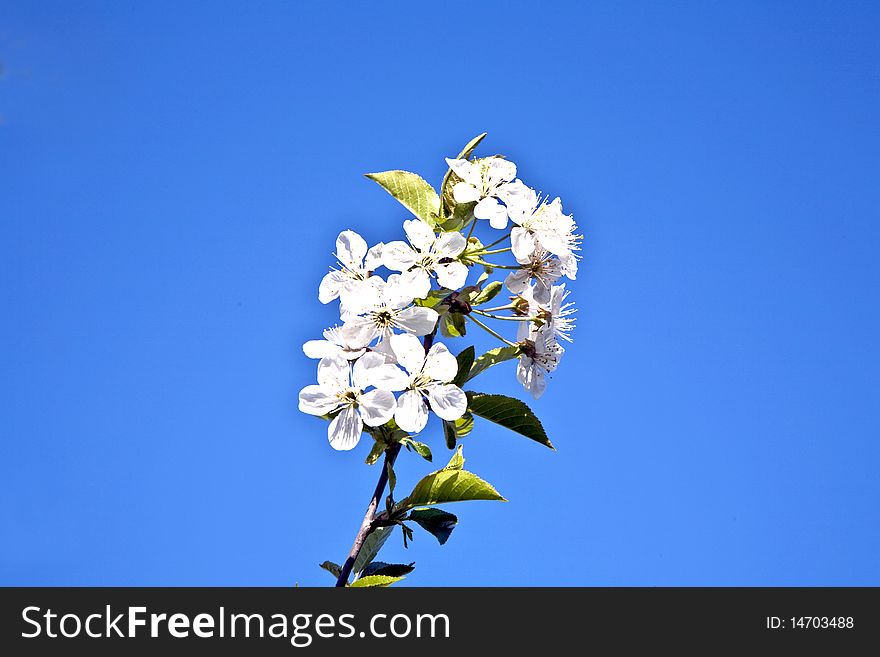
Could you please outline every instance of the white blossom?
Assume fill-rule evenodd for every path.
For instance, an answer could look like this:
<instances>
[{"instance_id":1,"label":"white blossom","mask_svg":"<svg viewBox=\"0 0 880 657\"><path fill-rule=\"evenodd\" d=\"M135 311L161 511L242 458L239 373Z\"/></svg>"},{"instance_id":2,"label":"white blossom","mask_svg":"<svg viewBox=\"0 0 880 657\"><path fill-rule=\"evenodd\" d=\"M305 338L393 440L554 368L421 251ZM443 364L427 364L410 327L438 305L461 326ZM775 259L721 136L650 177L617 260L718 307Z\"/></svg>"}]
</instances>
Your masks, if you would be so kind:
<instances>
[{"instance_id":1,"label":"white blossom","mask_svg":"<svg viewBox=\"0 0 880 657\"><path fill-rule=\"evenodd\" d=\"M505 285L513 294L522 295L529 288L531 281L535 281L531 291L536 302L547 304L550 300L551 285L562 276L575 280L578 262L573 254L561 259L555 256L541 246L536 246L535 250L528 257L516 258L521 268L512 272L505 278Z\"/></svg>"},{"instance_id":2,"label":"white blossom","mask_svg":"<svg viewBox=\"0 0 880 657\"><path fill-rule=\"evenodd\" d=\"M320 359L337 355L342 355L348 360L355 360L365 353L367 344L359 342L352 342L350 338L357 338L357 336L347 336L342 332L340 327L336 326L323 330L324 340L310 340L303 344L303 350L306 356L310 358Z\"/></svg>"},{"instance_id":3,"label":"white blossom","mask_svg":"<svg viewBox=\"0 0 880 657\"><path fill-rule=\"evenodd\" d=\"M400 370L392 365L387 364L380 354L367 353L356 361L352 367L342 354L324 358L318 364L317 385L304 386L299 395L299 410L305 413L320 416L338 412L328 426L328 436L331 446L338 450L349 450L357 446L364 424L373 427L381 426L392 419L396 404L393 394L386 388L399 386ZM376 386L372 391L364 392L369 386Z\"/></svg>"},{"instance_id":4,"label":"white blossom","mask_svg":"<svg viewBox=\"0 0 880 657\"><path fill-rule=\"evenodd\" d=\"M380 243L369 249L364 239L355 231L347 230L340 233L337 238L335 255L340 268L332 270L322 278L319 288L319 302L326 304L339 297L342 314L357 311L365 289L371 284L372 272L382 264L382 253L384 245Z\"/></svg>"},{"instance_id":5,"label":"white blossom","mask_svg":"<svg viewBox=\"0 0 880 657\"><path fill-rule=\"evenodd\" d=\"M440 286L454 290L464 286L468 272L467 267L456 259L466 249L467 241L461 233L455 232L443 233L437 236L429 225L420 220L409 220L404 222L403 226L410 243L395 241L385 245L383 251L383 262L388 269L402 272L400 282L414 298L426 298L431 288L431 274L435 275Z\"/></svg>"},{"instance_id":6,"label":"white blossom","mask_svg":"<svg viewBox=\"0 0 880 657\"><path fill-rule=\"evenodd\" d=\"M405 390L398 398L394 418L400 428L407 432L418 433L426 426L430 407L440 418L451 421L462 417L467 409L467 399L464 392L456 385L449 383L457 374L458 367L457 360L442 343L434 343L426 354L421 342L412 335L400 334L391 336L390 341L391 348L399 364L406 370L409 375Z\"/></svg>"},{"instance_id":7,"label":"white blossom","mask_svg":"<svg viewBox=\"0 0 880 657\"><path fill-rule=\"evenodd\" d=\"M540 303L534 296L534 288L529 288L520 295L528 304L527 314L536 319L528 322L521 322L518 331L518 340L532 340L538 345L551 342L557 342L561 339L572 343L570 332L574 329L575 321L573 315L576 311L573 302L566 301L571 291L565 289L565 284L551 286L548 302Z\"/></svg>"},{"instance_id":8,"label":"white blossom","mask_svg":"<svg viewBox=\"0 0 880 657\"><path fill-rule=\"evenodd\" d=\"M517 368L517 379L523 386L536 400L542 396L546 388L546 374L553 372L557 367L564 351L555 341L551 340L542 344L527 343L527 347L519 357Z\"/></svg>"},{"instance_id":9,"label":"white blossom","mask_svg":"<svg viewBox=\"0 0 880 657\"><path fill-rule=\"evenodd\" d=\"M504 198L511 221L516 225L511 232L511 249L518 262L526 262L539 246L562 259L573 257L573 252L579 249L580 236L575 234L576 226L572 216L563 214L561 200L557 197L551 202L541 198L535 191L518 180L505 188Z\"/></svg>"},{"instance_id":10,"label":"white blossom","mask_svg":"<svg viewBox=\"0 0 880 657\"><path fill-rule=\"evenodd\" d=\"M474 161L463 159L446 159L447 164L462 180L453 186L453 197L457 203L477 202L473 212L476 219L488 219L491 226L497 229L504 229L507 225L507 212L498 200L506 184L516 178L516 164L499 157L490 157Z\"/></svg>"},{"instance_id":11,"label":"white blossom","mask_svg":"<svg viewBox=\"0 0 880 657\"><path fill-rule=\"evenodd\" d=\"M380 338L380 343L386 341L394 329L420 336L426 335L435 329L439 314L433 309L411 305L413 297L408 293L408 286L402 283L400 274L392 274L387 281L377 280L357 314L347 317L340 331L346 341L353 344L369 344L376 338Z\"/></svg>"}]
</instances>

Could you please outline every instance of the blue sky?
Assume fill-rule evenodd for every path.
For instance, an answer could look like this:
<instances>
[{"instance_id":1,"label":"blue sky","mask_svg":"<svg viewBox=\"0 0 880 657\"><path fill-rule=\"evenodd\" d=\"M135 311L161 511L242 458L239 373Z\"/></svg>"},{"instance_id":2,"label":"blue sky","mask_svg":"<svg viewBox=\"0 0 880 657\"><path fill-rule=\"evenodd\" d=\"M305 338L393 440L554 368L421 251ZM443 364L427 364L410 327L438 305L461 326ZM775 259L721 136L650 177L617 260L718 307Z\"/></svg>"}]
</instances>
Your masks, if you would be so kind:
<instances>
[{"instance_id":1,"label":"blue sky","mask_svg":"<svg viewBox=\"0 0 880 657\"><path fill-rule=\"evenodd\" d=\"M329 585L319 561L344 559L378 472L364 465L368 441L349 454L330 450L322 421L297 413L296 394L315 374L299 346L336 317L315 298L338 231L354 227L372 242L400 238L404 212L362 172L408 168L438 184L448 157L474 134L489 131L482 154L503 153L517 162L525 181L562 199L585 233L581 275L572 288L580 310L575 340L544 398L534 404L559 452L484 423L464 442L468 467L493 483L511 502L457 504L461 523L444 548L422 532L408 552L393 538L384 557L418 562L408 585L880 585L880 477L878 251L880 247L878 5L866 2L507 3L5 3L0 10L0 268L0 409L0 583L10 585ZM474 387L520 396L511 367L498 366ZM403 488L431 469L419 457L404 453L397 470ZM423 436L444 461L443 439L435 426Z\"/></svg>"}]
</instances>

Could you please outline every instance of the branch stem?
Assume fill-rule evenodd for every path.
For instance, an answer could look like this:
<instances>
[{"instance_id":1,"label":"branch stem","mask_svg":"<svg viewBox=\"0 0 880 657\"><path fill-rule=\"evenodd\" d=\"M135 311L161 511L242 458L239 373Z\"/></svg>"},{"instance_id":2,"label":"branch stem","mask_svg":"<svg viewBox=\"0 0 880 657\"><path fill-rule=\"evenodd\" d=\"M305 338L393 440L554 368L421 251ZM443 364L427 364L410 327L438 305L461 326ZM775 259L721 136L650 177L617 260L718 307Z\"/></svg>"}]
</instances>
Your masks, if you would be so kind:
<instances>
[{"instance_id":1,"label":"branch stem","mask_svg":"<svg viewBox=\"0 0 880 657\"><path fill-rule=\"evenodd\" d=\"M335 587L346 587L355 562L368 535L379 526L379 517L376 512L383 496L388 480L388 471L393 467L402 445L396 441L385 449L383 465L375 488L362 521L360 528L355 538L351 549L340 570ZM433 332L423 337L424 351L428 351L432 345L436 332L436 325Z\"/></svg>"},{"instance_id":2,"label":"branch stem","mask_svg":"<svg viewBox=\"0 0 880 657\"><path fill-rule=\"evenodd\" d=\"M491 314L480 310L475 308L472 308L471 312L479 314L483 316L498 320L517 321L532 321L536 319L536 317L518 316L503 316Z\"/></svg>"},{"instance_id":3,"label":"branch stem","mask_svg":"<svg viewBox=\"0 0 880 657\"><path fill-rule=\"evenodd\" d=\"M473 218L471 221L470 229L467 236L466 240L469 240L471 236L472 236L476 225L477 219Z\"/></svg>"},{"instance_id":4,"label":"branch stem","mask_svg":"<svg viewBox=\"0 0 880 657\"><path fill-rule=\"evenodd\" d=\"M519 270L523 268L520 266L512 266L502 265L486 262L481 259L477 259L473 261L478 264L493 268L494 269Z\"/></svg>"},{"instance_id":5,"label":"branch stem","mask_svg":"<svg viewBox=\"0 0 880 657\"><path fill-rule=\"evenodd\" d=\"M383 495L387 483L389 466L393 466L401 447L400 443L394 443L385 450L385 458L378 481L349 554L341 568L335 587L345 587L351 574L354 564L369 533L373 530L376 511Z\"/></svg>"},{"instance_id":6,"label":"branch stem","mask_svg":"<svg viewBox=\"0 0 880 657\"><path fill-rule=\"evenodd\" d=\"M511 342L496 332L488 326L479 320L478 320L471 314L469 314L464 317L474 323L490 334L509 346L517 346L516 344Z\"/></svg>"},{"instance_id":7,"label":"branch stem","mask_svg":"<svg viewBox=\"0 0 880 657\"><path fill-rule=\"evenodd\" d=\"M507 233L507 234L489 244L485 245L484 248L488 249L504 241L510 237L512 233Z\"/></svg>"}]
</instances>

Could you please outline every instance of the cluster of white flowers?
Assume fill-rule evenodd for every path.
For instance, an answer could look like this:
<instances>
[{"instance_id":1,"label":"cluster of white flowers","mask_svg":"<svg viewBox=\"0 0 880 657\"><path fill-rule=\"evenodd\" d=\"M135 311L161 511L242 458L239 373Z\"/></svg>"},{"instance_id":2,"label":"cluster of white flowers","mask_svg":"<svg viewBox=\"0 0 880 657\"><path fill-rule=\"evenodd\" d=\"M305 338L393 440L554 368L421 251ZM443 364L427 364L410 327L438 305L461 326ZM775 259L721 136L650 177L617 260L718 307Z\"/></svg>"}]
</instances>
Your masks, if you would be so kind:
<instances>
[{"instance_id":1,"label":"cluster of white flowers","mask_svg":"<svg viewBox=\"0 0 880 657\"><path fill-rule=\"evenodd\" d=\"M543 198L516 178L516 165L499 156L473 160L446 159L457 180L451 191L456 204L473 204L473 222L486 219L494 230L510 232L491 246L510 238L510 247L491 249L457 231L443 232L418 218L404 221L403 229L408 241L380 243L370 248L361 236L347 229L338 235L335 255L339 265L322 279L318 298L325 304L339 298L340 325L324 331L324 340L309 340L303 347L307 357L319 359L316 385L306 386L299 394L299 408L303 412L332 419L327 433L334 449L353 449L365 427L381 427L393 418L398 428L408 433L418 433L427 425L430 410L443 420L454 421L467 413L466 393L451 382L457 374L457 361L444 344L433 341L440 316L436 309L417 303L438 288L446 293L460 292L466 285L470 268L511 270L503 283L510 293L510 304L487 310L473 309L472 321L508 344L520 347L516 378L537 399L546 389L546 374L555 370L564 351L559 341L570 341L574 308L566 299L569 293L559 278L576 279L579 238L573 218L563 213L560 199ZM509 342L482 322L496 319L519 321L517 343ZM487 262L483 258L510 251L516 264L506 265ZM375 273L382 266L391 272L384 278ZM508 316L491 314L509 310Z\"/></svg>"}]
</instances>

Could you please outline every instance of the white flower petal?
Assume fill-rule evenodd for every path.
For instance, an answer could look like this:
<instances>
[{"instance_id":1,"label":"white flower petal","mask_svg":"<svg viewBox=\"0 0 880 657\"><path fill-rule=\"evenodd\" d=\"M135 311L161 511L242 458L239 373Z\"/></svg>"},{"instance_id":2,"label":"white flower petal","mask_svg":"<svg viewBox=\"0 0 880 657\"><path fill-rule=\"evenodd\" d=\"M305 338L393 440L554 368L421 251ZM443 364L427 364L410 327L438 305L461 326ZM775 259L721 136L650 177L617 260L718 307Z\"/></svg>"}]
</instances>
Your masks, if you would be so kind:
<instances>
[{"instance_id":1,"label":"white flower petal","mask_svg":"<svg viewBox=\"0 0 880 657\"><path fill-rule=\"evenodd\" d=\"M390 345L390 339L391 333L383 334L377 344L371 348L371 352L379 354L385 358L386 363L394 364L398 363Z\"/></svg>"},{"instance_id":2,"label":"white flower petal","mask_svg":"<svg viewBox=\"0 0 880 657\"><path fill-rule=\"evenodd\" d=\"M353 363L351 374L351 379L354 387L363 390L372 385L372 378L374 370L387 364L383 355L369 352Z\"/></svg>"},{"instance_id":3,"label":"white flower petal","mask_svg":"<svg viewBox=\"0 0 880 657\"><path fill-rule=\"evenodd\" d=\"M559 259L559 271L560 275L565 276L571 280L576 280L577 268L578 268L577 259L572 253L571 255L565 256Z\"/></svg>"},{"instance_id":4,"label":"white flower petal","mask_svg":"<svg viewBox=\"0 0 880 657\"><path fill-rule=\"evenodd\" d=\"M328 436L331 447L337 450L344 451L353 449L359 441L363 428L363 421L353 405L349 405L340 412L331 422L328 428Z\"/></svg>"},{"instance_id":5,"label":"white flower petal","mask_svg":"<svg viewBox=\"0 0 880 657\"><path fill-rule=\"evenodd\" d=\"M561 258L571 256L570 244L568 239L564 236L556 232L542 230L537 232L537 238L543 248L551 253Z\"/></svg>"},{"instance_id":6,"label":"white flower petal","mask_svg":"<svg viewBox=\"0 0 880 657\"><path fill-rule=\"evenodd\" d=\"M342 347L327 340L310 340L303 344L303 351L308 358L319 359L343 354Z\"/></svg>"},{"instance_id":7,"label":"white flower petal","mask_svg":"<svg viewBox=\"0 0 880 657\"><path fill-rule=\"evenodd\" d=\"M412 267L417 260L417 255L410 245L402 241L394 241L384 245L382 252L382 263L389 269L397 271L406 271Z\"/></svg>"},{"instance_id":8,"label":"white flower petal","mask_svg":"<svg viewBox=\"0 0 880 657\"><path fill-rule=\"evenodd\" d=\"M536 281L532 291L533 300L538 304L543 305L549 304L551 297L551 288L542 280L539 277Z\"/></svg>"},{"instance_id":9,"label":"white flower petal","mask_svg":"<svg viewBox=\"0 0 880 657\"><path fill-rule=\"evenodd\" d=\"M379 305L384 306L386 309L397 310L409 305L415 297L413 295L413 276L409 276L404 279L404 274L391 274L381 290L381 300Z\"/></svg>"},{"instance_id":10,"label":"white flower petal","mask_svg":"<svg viewBox=\"0 0 880 657\"><path fill-rule=\"evenodd\" d=\"M512 162L503 158L498 157L489 158L485 163L488 177L493 186L496 186L503 182L513 181L516 176L516 165Z\"/></svg>"},{"instance_id":11,"label":"white flower petal","mask_svg":"<svg viewBox=\"0 0 880 657\"><path fill-rule=\"evenodd\" d=\"M380 334L380 331L373 321L368 317L353 317L345 322L340 330L340 334L347 343L358 345L367 345L376 337Z\"/></svg>"},{"instance_id":12,"label":"white flower petal","mask_svg":"<svg viewBox=\"0 0 880 657\"><path fill-rule=\"evenodd\" d=\"M465 394L458 386L451 384L431 386L428 390L428 394L432 410L442 419L451 421L459 418L463 416L467 409L467 399Z\"/></svg>"},{"instance_id":13,"label":"white flower petal","mask_svg":"<svg viewBox=\"0 0 880 657\"><path fill-rule=\"evenodd\" d=\"M383 257L384 243L380 242L368 250L364 260L363 266L366 271L373 271L383 264Z\"/></svg>"},{"instance_id":14,"label":"white flower petal","mask_svg":"<svg viewBox=\"0 0 880 657\"><path fill-rule=\"evenodd\" d=\"M321 416L331 412L338 407L340 403L337 396L320 385L310 385L303 388L299 394L299 410L304 413Z\"/></svg>"},{"instance_id":15,"label":"white flower petal","mask_svg":"<svg viewBox=\"0 0 880 657\"><path fill-rule=\"evenodd\" d=\"M319 286L319 293L318 298L321 303L326 304L335 299L339 296L342 284L348 279L345 275L338 271L332 271L324 276Z\"/></svg>"},{"instance_id":16,"label":"white flower petal","mask_svg":"<svg viewBox=\"0 0 880 657\"><path fill-rule=\"evenodd\" d=\"M447 257L454 258L461 254L467 246L467 242L464 236L458 232L450 232L440 235L434 244L433 250L437 257Z\"/></svg>"},{"instance_id":17,"label":"white flower petal","mask_svg":"<svg viewBox=\"0 0 880 657\"><path fill-rule=\"evenodd\" d=\"M534 252L536 247L536 243L534 238L529 231L523 228L518 227L511 230L511 247L513 255L517 258L518 262L528 262Z\"/></svg>"},{"instance_id":18,"label":"white flower petal","mask_svg":"<svg viewBox=\"0 0 880 657\"><path fill-rule=\"evenodd\" d=\"M340 303L340 316L351 316L361 314L376 305L379 299L379 293L374 284L371 280L359 280L349 279L341 285L339 293Z\"/></svg>"},{"instance_id":19,"label":"white flower petal","mask_svg":"<svg viewBox=\"0 0 880 657\"><path fill-rule=\"evenodd\" d=\"M465 159L454 159L446 158L446 162L450 168L454 172L463 180L473 185L480 185L480 173L479 166Z\"/></svg>"},{"instance_id":20,"label":"white flower petal","mask_svg":"<svg viewBox=\"0 0 880 657\"><path fill-rule=\"evenodd\" d=\"M439 316L437 312L431 308L419 307L414 306L400 311L395 318L397 326L403 330L418 336L422 336L426 335L432 331L436 325Z\"/></svg>"},{"instance_id":21,"label":"white flower petal","mask_svg":"<svg viewBox=\"0 0 880 657\"><path fill-rule=\"evenodd\" d=\"M350 366L346 358L339 354L334 356L322 358L318 365L317 376L318 384L331 391L337 391L349 387L350 371Z\"/></svg>"},{"instance_id":22,"label":"white flower petal","mask_svg":"<svg viewBox=\"0 0 880 657\"><path fill-rule=\"evenodd\" d=\"M405 333L401 334L392 335L390 339L390 344L398 363L403 367L411 374L415 374L421 371L425 361L425 352L422 342L412 334Z\"/></svg>"},{"instance_id":23,"label":"white flower petal","mask_svg":"<svg viewBox=\"0 0 880 657\"><path fill-rule=\"evenodd\" d=\"M528 287L530 276L530 272L526 270L519 270L510 273L506 278L504 282L505 286L514 294L519 295L523 293Z\"/></svg>"},{"instance_id":24,"label":"white flower petal","mask_svg":"<svg viewBox=\"0 0 880 657\"><path fill-rule=\"evenodd\" d=\"M453 197L456 203L467 203L477 201L480 199L480 192L474 185L463 181L456 183L453 187Z\"/></svg>"},{"instance_id":25,"label":"white flower petal","mask_svg":"<svg viewBox=\"0 0 880 657\"><path fill-rule=\"evenodd\" d=\"M375 427L383 425L393 417L396 407L396 402L394 396L389 391L377 389L361 395L358 401L358 409L362 418L364 423L371 427Z\"/></svg>"},{"instance_id":26,"label":"white flower petal","mask_svg":"<svg viewBox=\"0 0 880 657\"><path fill-rule=\"evenodd\" d=\"M514 220L514 215L518 217L524 214L530 214L537 204L537 193L519 180L502 185L496 190L496 196L502 200L508 207L508 211L512 220Z\"/></svg>"},{"instance_id":27,"label":"white flower petal","mask_svg":"<svg viewBox=\"0 0 880 657\"><path fill-rule=\"evenodd\" d=\"M401 297L406 299L407 304L414 299L421 299L425 298L429 295L431 288L430 278L427 272L422 269L414 269L403 273L399 278L397 290Z\"/></svg>"},{"instance_id":28,"label":"white flower petal","mask_svg":"<svg viewBox=\"0 0 880 657\"><path fill-rule=\"evenodd\" d=\"M419 219L404 221L403 228L411 244L420 251L425 252L429 251L436 238L433 229L426 223Z\"/></svg>"},{"instance_id":29,"label":"white flower petal","mask_svg":"<svg viewBox=\"0 0 880 657\"><path fill-rule=\"evenodd\" d=\"M461 262L456 261L450 263L438 265L434 268L439 284L443 287L448 289L457 290L465 285L468 273L468 268Z\"/></svg>"},{"instance_id":30,"label":"white flower petal","mask_svg":"<svg viewBox=\"0 0 880 657\"><path fill-rule=\"evenodd\" d=\"M526 356L521 356L517 368L517 378L524 388L532 394L533 398L537 399L542 396L546 388L546 381L543 372L533 363L532 359Z\"/></svg>"},{"instance_id":31,"label":"white flower petal","mask_svg":"<svg viewBox=\"0 0 880 657\"><path fill-rule=\"evenodd\" d=\"M481 200L474 208L474 216L478 219L488 219L492 228L499 229L504 229L507 225L507 209L502 205L493 197L488 197Z\"/></svg>"},{"instance_id":32,"label":"white flower petal","mask_svg":"<svg viewBox=\"0 0 880 657\"><path fill-rule=\"evenodd\" d=\"M535 339L535 328L533 322L524 322L518 322L517 331L517 341L521 342L528 339L533 340Z\"/></svg>"},{"instance_id":33,"label":"white flower petal","mask_svg":"<svg viewBox=\"0 0 880 657\"><path fill-rule=\"evenodd\" d=\"M430 349L425 359L424 372L434 380L446 383L452 380L457 375L458 365L456 357L452 355L444 344L440 343L435 343Z\"/></svg>"},{"instance_id":34,"label":"white flower petal","mask_svg":"<svg viewBox=\"0 0 880 657\"><path fill-rule=\"evenodd\" d=\"M407 387L409 379L396 365L388 363L384 354L373 352L369 352L355 362L352 374L354 385L362 390L370 386L387 391L400 391Z\"/></svg>"},{"instance_id":35,"label":"white flower petal","mask_svg":"<svg viewBox=\"0 0 880 657\"><path fill-rule=\"evenodd\" d=\"M336 241L336 255L338 260L349 269L358 270L362 268L364 258L367 252L367 245L363 238L357 233L351 230L347 230L340 233Z\"/></svg>"},{"instance_id":36,"label":"white flower petal","mask_svg":"<svg viewBox=\"0 0 880 657\"><path fill-rule=\"evenodd\" d=\"M417 433L424 429L428 419L428 408L427 404L420 393L412 390L409 390L400 395L397 401L397 408L394 414L395 421L402 430L411 433Z\"/></svg>"}]
</instances>

